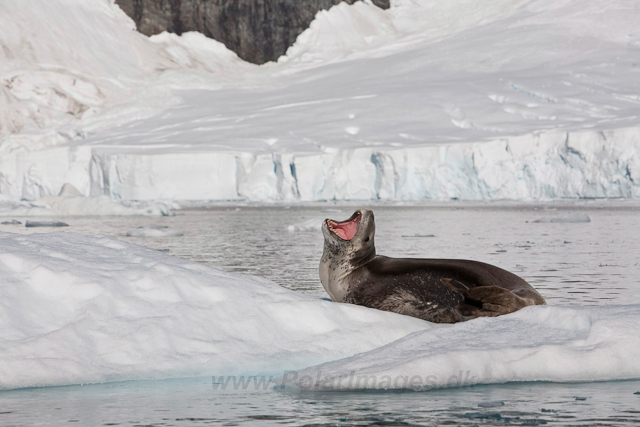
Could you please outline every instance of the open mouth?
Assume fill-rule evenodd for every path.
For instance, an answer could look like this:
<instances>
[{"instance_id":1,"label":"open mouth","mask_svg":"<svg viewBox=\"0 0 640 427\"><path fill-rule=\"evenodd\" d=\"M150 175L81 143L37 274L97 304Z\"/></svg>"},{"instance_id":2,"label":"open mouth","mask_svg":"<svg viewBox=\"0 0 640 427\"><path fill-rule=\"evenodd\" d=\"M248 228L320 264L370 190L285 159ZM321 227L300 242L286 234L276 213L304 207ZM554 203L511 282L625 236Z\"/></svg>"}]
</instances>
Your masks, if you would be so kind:
<instances>
[{"instance_id":1,"label":"open mouth","mask_svg":"<svg viewBox=\"0 0 640 427\"><path fill-rule=\"evenodd\" d=\"M339 237L344 240L351 240L355 235L358 229L361 219L361 213L356 211L353 216L347 220L343 222L338 222L328 219L327 218L327 223L329 230L330 230Z\"/></svg>"}]
</instances>

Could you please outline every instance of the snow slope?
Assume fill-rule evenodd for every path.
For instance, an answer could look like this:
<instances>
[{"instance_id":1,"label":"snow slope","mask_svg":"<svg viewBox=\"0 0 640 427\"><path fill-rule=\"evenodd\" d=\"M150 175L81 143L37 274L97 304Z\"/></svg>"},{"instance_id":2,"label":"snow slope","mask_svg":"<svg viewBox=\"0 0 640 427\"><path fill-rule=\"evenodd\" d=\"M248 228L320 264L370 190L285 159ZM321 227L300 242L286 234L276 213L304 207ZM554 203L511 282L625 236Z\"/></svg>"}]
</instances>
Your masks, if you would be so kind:
<instances>
[{"instance_id":1,"label":"snow slope","mask_svg":"<svg viewBox=\"0 0 640 427\"><path fill-rule=\"evenodd\" d=\"M342 4L320 14L280 61L258 67L243 63L219 44L196 34L144 37L132 31L132 22L107 0L37 2L37 7L25 8L16 0L0 4L0 41L5 55L0 64L0 116L5 124L0 133L0 194L30 200L56 193L65 182L73 183L85 196L109 195L113 199L237 200L458 199L534 199L610 197L636 198L640 195L639 131L640 113L640 30L640 6L636 1L568 0L474 1L396 0L387 12L365 3ZM30 55L25 42L37 47Z\"/></svg>"},{"instance_id":2,"label":"snow slope","mask_svg":"<svg viewBox=\"0 0 640 427\"><path fill-rule=\"evenodd\" d=\"M619 306L574 308L534 306L513 314L491 319L476 319L462 324L439 325L387 312L321 300L246 276L228 273L109 237L61 233L21 235L0 232L0 389L128 380L138 380L215 375L281 375L286 372L287 386L306 386L310 377L328 388L358 388L356 382L324 380L329 376L375 375L380 388L411 388L404 377L420 376L424 385L449 386L529 380L564 381L640 378L639 306ZM386 386L384 376L392 377L392 383ZM304 370L305 366L330 363Z\"/></svg>"}]
</instances>

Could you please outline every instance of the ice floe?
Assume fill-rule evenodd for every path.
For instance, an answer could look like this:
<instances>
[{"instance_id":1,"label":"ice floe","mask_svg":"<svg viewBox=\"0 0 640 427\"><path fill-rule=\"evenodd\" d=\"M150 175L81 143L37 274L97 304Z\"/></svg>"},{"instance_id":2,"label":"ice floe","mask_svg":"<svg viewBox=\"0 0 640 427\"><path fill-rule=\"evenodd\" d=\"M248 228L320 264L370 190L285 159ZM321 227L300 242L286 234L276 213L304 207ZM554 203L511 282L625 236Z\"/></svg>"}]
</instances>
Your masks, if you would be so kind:
<instances>
[{"instance_id":1,"label":"ice floe","mask_svg":"<svg viewBox=\"0 0 640 427\"><path fill-rule=\"evenodd\" d=\"M261 279L225 272L110 237L60 233L21 235L0 232L0 366L0 389L23 387L213 375L280 375L287 386L312 389L399 388L424 389L517 381L593 381L640 378L640 335L640 306L570 307L536 306L497 318L483 318L453 325L437 325L409 317L347 304L335 303L288 290Z\"/></svg>"},{"instance_id":2,"label":"ice floe","mask_svg":"<svg viewBox=\"0 0 640 427\"><path fill-rule=\"evenodd\" d=\"M636 362L640 356L640 305L597 307L555 307L545 306L529 307L512 314L496 318L481 318L459 324L442 326L414 333L381 348L304 370L289 373L281 378L281 383L286 387L314 390L395 389L429 390L439 388L498 383L532 381L550 381L559 382L640 379L640 365Z\"/></svg>"},{"instance_id":3,"label":"ice floe","mask_svg":"<svg viewBox=\"0 0 640 427\"><path fill-rule=\"evenodd\" d=\"M590 218L587 214L583 213L574 213L565 215L553 217L543 217L533 221L535 223L587 223L592 222Z\"/></svg>"},{"instance_id":4,"label":"ice floe","mask_svg":"<svg viewBox=\"0 0 640 427\"><path fill-rule=\"evenodd\" d=\"M270 373L275 374L373 349L415 331L432 327L420 320L361 307L332 303L291 291L269 282L218 270L109 237L61 233L22 235L0 232L0 389L113 381L197 376Z\"/></svg>"}]
</instances>

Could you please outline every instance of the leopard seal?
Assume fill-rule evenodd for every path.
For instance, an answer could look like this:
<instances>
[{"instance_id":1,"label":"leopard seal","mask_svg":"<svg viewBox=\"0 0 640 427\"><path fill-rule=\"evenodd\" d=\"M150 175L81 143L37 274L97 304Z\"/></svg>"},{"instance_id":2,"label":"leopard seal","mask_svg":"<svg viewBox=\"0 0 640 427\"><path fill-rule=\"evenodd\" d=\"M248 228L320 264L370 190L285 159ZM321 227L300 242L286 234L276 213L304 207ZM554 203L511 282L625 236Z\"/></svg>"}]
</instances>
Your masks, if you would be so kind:
<instances>
[{"instance_id":1,"label":"leopard seal","mask_svg":"<svg viewBox=\"0 0 640 427\"><path fill-rule=\"evenodd\" d=\"M324 246L319 272L322 285L333 301L360 305L381 310L394 312L438 323L455 323L479 317L492 317L514 312L526 306L546 304L544 298L526 281L514 274L495 266L477 261L458 259L439 259L393 258L377 255L374 242L375 228L374 213L370 210L361 209L356 211L350 218L342 222L326 219L323 224Z\"/></svg>"}]
</instances>

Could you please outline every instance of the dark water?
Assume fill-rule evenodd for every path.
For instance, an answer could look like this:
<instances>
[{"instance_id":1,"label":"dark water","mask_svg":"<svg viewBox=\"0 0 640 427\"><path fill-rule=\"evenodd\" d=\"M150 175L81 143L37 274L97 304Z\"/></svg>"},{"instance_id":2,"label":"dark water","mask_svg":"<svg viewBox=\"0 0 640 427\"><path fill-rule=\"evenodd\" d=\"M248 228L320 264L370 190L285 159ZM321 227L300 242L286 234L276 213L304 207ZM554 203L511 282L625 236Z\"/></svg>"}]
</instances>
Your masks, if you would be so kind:
<instances>
[{"instance_id":1,"label":"dark water","mask_svg":"<svg viewBox=\"0 0 640 427\"><path fill-rule=\"evenodd\" d=\"M516 425L611 426L640 424L640 393L640 381L573 384L529 383L469 387L416 393L366 393L294 394L270 390L214 390L210 378L185 380L137 382L21 390L0 392L0 425L136 425L173 426L222 425L369 426ZM377 225L376 244L379 253L391 256L468 258L490 262L519 274L540 290L550 304L579 305L640 304L640 208L624 205L600 207L596 202L579 205L552 206L455 204L451 206L421 207L374 207ZM326 217L341 220L350 216L354 207L322 206L316 207L221 207L180 211L176 217L152 218L137 217L63 218L70 226L65 230L91 234L107 234L222 269L265 277L293 290L326 297L316 275L323 239L318 230L291 232L286 229L291 224L319 223ZM137 238L123 236L129 230L149 223L184 229L184 237L160 238ZM588 214L591 223L532 223L542 216L560 216L577 212ZM27 229L22 226L0 226L1 231L43 232L51 229Z\"/></svg>"},{"instance_id":2,"label":"dark water","mask_svg":"<svg viewBox=\"0 0 640 427\"><path fill-rule=\"evenodd\" d=\"M27 426L104 426L111 425L134 426L240 426L261 425L324 426L473 426L477 425L520 426L556 425L561 426L615 426L640 424L640 395L633 394L640 390L640 381L570 384L533 383L481 386L424 392L291 394L275 391L213 391L210 378L199 379L120 383L21 390L0 393L0 423L4 425Z\"/></svg>"}]
</instances>

